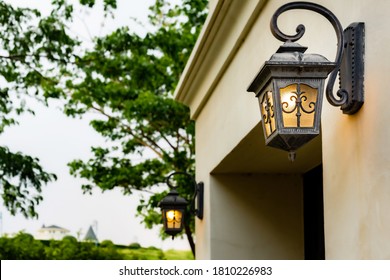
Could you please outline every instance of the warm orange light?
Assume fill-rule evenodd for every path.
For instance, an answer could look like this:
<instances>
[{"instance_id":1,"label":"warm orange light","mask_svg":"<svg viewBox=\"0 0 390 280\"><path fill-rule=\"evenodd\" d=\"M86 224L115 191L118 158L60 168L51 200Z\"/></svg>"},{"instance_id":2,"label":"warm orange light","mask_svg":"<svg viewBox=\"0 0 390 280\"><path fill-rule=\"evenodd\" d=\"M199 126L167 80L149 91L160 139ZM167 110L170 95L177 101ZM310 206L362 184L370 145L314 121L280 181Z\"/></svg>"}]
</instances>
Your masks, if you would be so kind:
<instances>
[{"instance_id":1,"label":"warm orange light","mask_svg":"<svg viewBox=\"0 0 390 280\"><path fill-rule=\"evenodd\" d=\"M292 84L284 88L280 88L280 95L282 110L283 119L283 123L284 127L313 127L315 118L315 106L317 102L317 96L318 92L316 88L310 87L309 85L303 84Z\"/></svg>"},{"instance_id":2,"label":"warm orange light","mask_svg":"<svg viewBox=\"0 0 390 280\"><path fill-rule=\"evenodd\" d=\"M169 210L165 213L166 219L167 228L172 229L178 229L181 227L182 217L182 212L178 210Z\"/></svg>"},{"instance_id":3,"label":"warm orange light","mask_svg":"<svg viewBox=\"0 0 390 280\"><path fill-rule=\"evenodd\" d=\"M269 137L276 129L275 117L274 108L274 102L272 96L272 92L270 91L266 91L268 92L265 92L261 99L259 99L260 103L261 117L262 117L263 127L265 128L266 136L267 137Z\"/></svg>"}]
</instances>

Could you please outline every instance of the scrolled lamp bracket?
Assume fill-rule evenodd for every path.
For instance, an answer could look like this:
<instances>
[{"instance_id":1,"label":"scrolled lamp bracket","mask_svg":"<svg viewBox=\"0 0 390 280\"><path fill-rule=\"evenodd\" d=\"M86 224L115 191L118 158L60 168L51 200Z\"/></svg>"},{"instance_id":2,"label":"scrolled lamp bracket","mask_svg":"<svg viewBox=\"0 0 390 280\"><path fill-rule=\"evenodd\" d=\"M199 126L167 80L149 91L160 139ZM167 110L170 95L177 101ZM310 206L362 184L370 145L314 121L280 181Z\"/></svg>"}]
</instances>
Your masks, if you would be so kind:
<instances>
[{"instance_id":1,"label":"scrolled lamp bracket","mask_svg":"<svg viewBox=\"0 0 390 280\"><path fill-rule=\"evenodd\" d=\"M287 35L280 30L277 24L277 20L280 15L286 11L300 9L313 11L325 17L332 25L335 31L337 38L337 49L335 61L335 69L330 73L328 83L326 87L326 96L329 103L334 106L339 106L344 114L354 114L360 109L364 101L364 89L363 85L364 71L364 23L352 23L344 32L340 22L332 12L323 6L314 3L306 2L290 2L278 8L273 15L270 23L271 31L275 38L283 42L294 42L302 38L305 32L305 26L301 24L297 26L296 30L297 34L293 35ZM337 98L332 91L339 71L340 73L340 88L337 92Z\"/></svg>"},{"instance_id":2,"label":"scrolled lamp bracket","mask_svg":"<svg viewBox=\"0 0 390 280\"><path fill-rule=\"evenodd\" d=\"M203 219L203 212L204 204L203 200L204 190L204 183L202 182L197 183L194 178L194 177L189 174L185 172L173 172L166 178L166 182L169 187L170 188L174 190L178 187L176 186L171 184L170 180L173 176L178 175L183 175L189 178L191 181L194 188L194 193L191 202L191 210L194 215L200 219Z\"/></svg>"}]
</instances>

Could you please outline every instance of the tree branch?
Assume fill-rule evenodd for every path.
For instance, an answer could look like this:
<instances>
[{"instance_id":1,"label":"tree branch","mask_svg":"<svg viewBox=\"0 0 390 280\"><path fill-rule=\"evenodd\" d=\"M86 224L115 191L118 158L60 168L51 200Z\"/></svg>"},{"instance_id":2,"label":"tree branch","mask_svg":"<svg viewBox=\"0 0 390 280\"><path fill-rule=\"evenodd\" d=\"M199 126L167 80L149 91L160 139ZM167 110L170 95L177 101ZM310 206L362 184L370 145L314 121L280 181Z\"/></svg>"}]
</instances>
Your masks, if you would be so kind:
<instances>
[{"instance_id":1,"label":"tree branch","mask_svg":"<svg viewBox=\"0 0 390 280\"><path fill-rule=\"evenodd\" d=\"M135 134L133 130L130 126L123 123L117 118L110 115L106 113L103 109L96 107L92 105L91 108L97 111L103 115L110 119L114 119L118 121L129 133L132 137L142 145L152 150L158 157L162 158L163 156L163 149L154 141L145 135L142 130L140 130L141 134L142 138L143 137L151 143L147 142L143 139L139 137ZM159 151L154 147L156 147L161 151Z\"/></svg>"},{"instance_id":2,"label":"tree branch","mask_svg":"<svg viewBox=\"0 0 390 280\"><path fill-rule=\"evenodd\" d=\"M169 140L161 131L159 128L154 125L155 124L150 123L151 127L155 129L155 131L157 131L161 137L163 139L164 139L167 144L175 151L179 148L177 146L175 147Z\"/></svg>"}]
</instances>

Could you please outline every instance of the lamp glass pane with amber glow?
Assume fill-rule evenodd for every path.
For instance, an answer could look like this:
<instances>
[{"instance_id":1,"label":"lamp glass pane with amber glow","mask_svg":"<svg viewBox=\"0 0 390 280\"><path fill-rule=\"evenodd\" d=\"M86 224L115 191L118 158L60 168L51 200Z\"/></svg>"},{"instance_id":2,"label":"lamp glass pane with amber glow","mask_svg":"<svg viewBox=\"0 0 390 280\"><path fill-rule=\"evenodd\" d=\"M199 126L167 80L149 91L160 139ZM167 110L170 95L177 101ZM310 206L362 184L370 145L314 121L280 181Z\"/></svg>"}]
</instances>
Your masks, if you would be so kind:
<instances>
[{"instance_id":1,"label":"lamp glass pane with amber glow","mask_svg":"<svg viewBox=\"0 0 390 280\"><path fill-rule=\"evenodd\" d=\"M165 218L165 220L166 228L171 229L180 229L182 225L182 219L183 215L182 211L175 209L168 209L163 211L163 218Z\"/></svg>"},{"instance_id":2,"label":"lamp glass pane with amber glow","mask_svg":"<svg viewBox=\"0 0 390 280\"><path fill-rule=\"evenodd\" d=\"M329 62L325 57L315 54L303 54L306 48L294 43L285 43L264 65L247 90L255 93L259 100L260 110L265 139L268 146L278 148L286 151L293 152L319 134L320 130L320 120L324 87L324 81L335 66L334 62Z\"/></svg>"}]
</instances>

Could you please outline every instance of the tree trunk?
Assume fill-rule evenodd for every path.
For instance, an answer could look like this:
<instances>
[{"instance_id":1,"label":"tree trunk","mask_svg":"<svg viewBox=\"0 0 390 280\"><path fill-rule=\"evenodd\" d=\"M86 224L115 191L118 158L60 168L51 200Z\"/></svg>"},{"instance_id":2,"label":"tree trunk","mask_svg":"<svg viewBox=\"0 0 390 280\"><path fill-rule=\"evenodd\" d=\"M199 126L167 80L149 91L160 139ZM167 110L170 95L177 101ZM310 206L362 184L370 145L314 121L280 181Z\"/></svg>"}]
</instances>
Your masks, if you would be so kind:
<instances>
[{"instance_id":1,"label":"tree trunk","mask_svg":"<svg viewBox=\"0 0 390 280\"><path fill-rule=\"evenodd\" d=\"M195 258L195 244L192 236L192 232L188 224L186 222L185 224L185 232L187 236L188 241L190 245L194 258Z\"/></svg>"}]
</instances>

